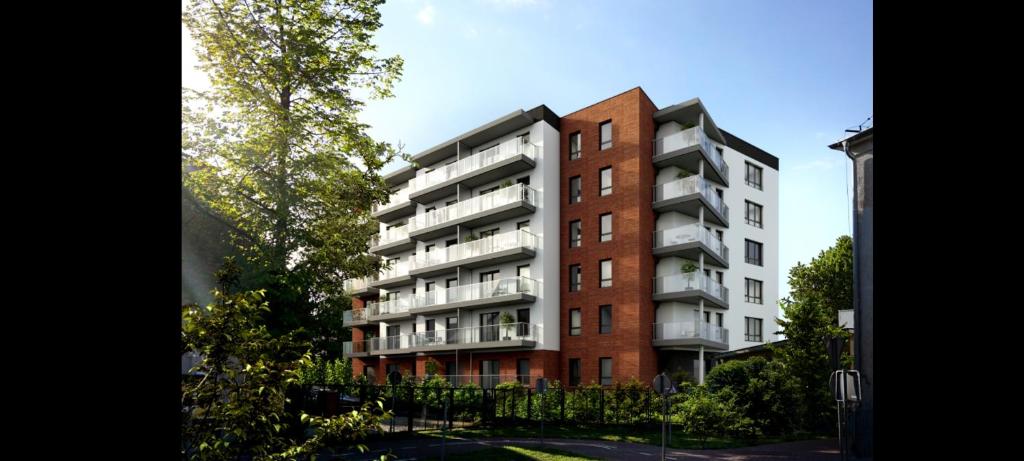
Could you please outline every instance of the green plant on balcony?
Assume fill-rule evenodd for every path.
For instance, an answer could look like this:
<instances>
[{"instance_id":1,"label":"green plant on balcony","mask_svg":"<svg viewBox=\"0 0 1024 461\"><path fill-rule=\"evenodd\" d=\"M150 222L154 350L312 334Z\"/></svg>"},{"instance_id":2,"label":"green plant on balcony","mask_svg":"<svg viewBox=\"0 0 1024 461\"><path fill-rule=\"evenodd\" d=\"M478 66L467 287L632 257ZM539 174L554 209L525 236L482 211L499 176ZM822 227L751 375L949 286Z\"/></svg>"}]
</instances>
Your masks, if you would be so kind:
<instances>
[{"instance_id":1,"label":"green plant on balcony","mask_svg":"<svg viewBox=\"0 0 1024 461\"><path fill-rule=\"evenodd\" d=\"M501 186L502 188L507 187L511 187L513 184L513 182L509 179L505 179L501 184Z\"/></svg>"},{"instance_id":2,"label":"green plant on balcony","mask_svg":"<svg viewBox=\"0 0 1024 461\"><path fill-rule=\"evenodd\" d=\"M466 235L464 239L464 242L471 242L477 240L478 240L479 237L474 234L470 233L471 234Z\"/></svg>"},{"instance_id":3,"label":"green plant on balcony","mask_svg":"<svg viewBox=\"0 0 1024 461\"><path fill-rule=\"evenodd\" d=\"M680 169L680 171L676 174L677 179L683 179L691 176L694 174L689 171L685 169Z\"/></svg>"},{"instance_id":4,"label":"green plant on balcony","mask_svg":"<svg viewBox=\"0 0 1024 461\"><path fill-rule=\"evenodd\" d=\"M505 336L503 340L507 341L511 339L510 334L510 330L514 327L515 318L507 311L502 313L500 317L500 321L503 325L505 329Z\"/></svg>"},{"instance_id":5,"label":"green plant on balcony","mask_svg":"<svg viewBox=\"0 0 1024 461\"><path fill-rule=\"evenodd\" d=\"M686 262L682 264L681 269L683 273L690 273L694 272L698 269L697 265L690 261L686 261Z\"/></svg>"},{"instance_id":6,"label":"green plant on balcony","mask_svg":"<svg viewBox=\"0 0 1024 461\"><path fill-rule=\"evenodd\" d=\"M692 122L688 121L682 124L682 129L684 130L692 128L696 126L697 125Z\"/></svg>"}]
</instances>

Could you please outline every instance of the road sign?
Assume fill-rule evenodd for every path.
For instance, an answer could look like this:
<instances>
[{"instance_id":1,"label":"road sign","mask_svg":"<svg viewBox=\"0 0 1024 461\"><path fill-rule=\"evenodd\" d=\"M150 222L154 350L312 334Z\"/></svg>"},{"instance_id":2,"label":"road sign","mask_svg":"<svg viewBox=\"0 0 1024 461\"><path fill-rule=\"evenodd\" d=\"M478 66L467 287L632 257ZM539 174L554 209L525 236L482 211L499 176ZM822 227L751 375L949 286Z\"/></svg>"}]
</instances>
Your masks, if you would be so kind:
<instances>
[{"instance_id":1,"label":"road sign","mask_svg":"<svg viewBox=\"0 0 1024 461\"><path fill-rule=\"evenodd\" d=\"M859 402L861 398L861 385L859 372L856 370L836 370L830 380L836 402Z\"/></svg>"},{"instance_id":2,"label":"road sign","mask_svg":"<svg viewBox=\"0 0 1024 461\"><path fill-rule=\"evenodd\" d=\"M538 378L536 382L536 390L538 394L543 394L546 392L547 388L547 380L544 378Z\"/></svg>"},{"instance_id":3,"label":"road sign","mask_svg":"<svg viewBox=\"0 0 1024 461\"><path fill-rule=\"evenodd\" d=\"M654 390L660 395L667 395L672 392L674 386L671 380L668 376L663 373L661 373L654 378L653 385Z\"/></svg>"}]
</instances>

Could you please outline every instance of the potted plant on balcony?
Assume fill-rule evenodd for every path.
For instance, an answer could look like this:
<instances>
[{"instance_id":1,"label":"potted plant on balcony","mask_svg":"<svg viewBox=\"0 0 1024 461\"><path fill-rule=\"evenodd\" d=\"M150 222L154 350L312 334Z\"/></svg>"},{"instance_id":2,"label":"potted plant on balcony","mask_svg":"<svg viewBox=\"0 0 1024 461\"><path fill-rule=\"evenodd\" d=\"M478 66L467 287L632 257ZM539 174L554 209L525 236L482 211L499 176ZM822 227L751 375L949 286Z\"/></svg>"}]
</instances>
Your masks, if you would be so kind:
<instances>
[{"instance_id":1,"label":"potted plant on balcony","mask_svg":"<svg viewBox=\"0 0 1024 461\"><path fill-rule=\"evenodd\" d=\"M680 169L680 171L676 174L677 179L683 179L691 176L694 174L689 171L685 169Z\"/></svg>"},{"instance_id":2,"label":"potted plant on balcony","mask_svg":"<svg viewBox=\"0 0 1024 461\"><path fill-rule=\"evenodd\" d=\"M510 330L513 326L515 319L508 311L502 313L500 317L500 321L503 325L505 330L505 335L503 338L504 341L509 341L511 338L510 334Z\"/></svg>"},{"instance_id":3,"label":"potted plant on balcony","mask_svg":"<svg viewBox=\"0 0 1024 461\"><path fill-rule=\"evenodd\" d=\"M472 233L469 234L464 237L464 242L470 242L474 241L478 239L478 237Z\"/></svg>"},{"instance_id":4,"label":"potted plant on balcony","mask_svg":"<svg viewBox=\"0 0 1024 461\"><path fill-rule=\"evenodd\" d=\"M511 187L513 184L513 183L510 179L506 179L499 185L503 188L507 187Z\"/></svg>"},{"instance_id":5,"label":"potted plant on balcony","mask_svg":"<svg viewBox=\"0 0 1024 461\"><path fill-rule=\"evenodd\" d=\"M682 264L681 269L683 273L691 273L697 270L698 266L691 261L686 261L686 262Z\"/></svg>"}]
</instances>

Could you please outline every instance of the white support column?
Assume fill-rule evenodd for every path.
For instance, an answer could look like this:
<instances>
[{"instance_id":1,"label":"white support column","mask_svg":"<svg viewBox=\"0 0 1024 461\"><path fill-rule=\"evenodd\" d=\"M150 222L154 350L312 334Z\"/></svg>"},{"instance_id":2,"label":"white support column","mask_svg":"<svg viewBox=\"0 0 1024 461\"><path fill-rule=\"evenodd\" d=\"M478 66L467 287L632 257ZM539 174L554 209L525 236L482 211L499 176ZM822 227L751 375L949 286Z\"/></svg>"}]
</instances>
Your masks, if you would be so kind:
<instances>
[{"instance_id":1,"label":"white support column","mask_svg":"<svg viewBox=\"0 0 1024 461\"><path fill-rule=\"evenodd\" d=\"M700 113L699 114L699 127L700 125L702 132L704 128L704 113L702 112Z\"/></svg>"}]
</instances>

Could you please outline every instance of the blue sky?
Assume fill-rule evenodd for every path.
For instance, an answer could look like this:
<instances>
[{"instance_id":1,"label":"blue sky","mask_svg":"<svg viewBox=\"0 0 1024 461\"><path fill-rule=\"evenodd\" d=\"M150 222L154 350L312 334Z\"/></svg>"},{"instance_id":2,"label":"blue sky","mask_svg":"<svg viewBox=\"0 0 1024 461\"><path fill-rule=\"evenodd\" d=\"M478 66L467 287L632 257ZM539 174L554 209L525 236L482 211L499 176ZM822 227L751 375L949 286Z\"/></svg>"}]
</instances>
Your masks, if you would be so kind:
<instances>
[{"instance_id":1,"label":"blue sky","mask_svg":"<svg viewBox=\"0 0 1024 461\"><path fill-rule=\"evenodd\" d=\"M798 261L806 262L850 231L849 168L845 155L826 147L873 113L872 3L868 1L722 0L718 1L508 0L391 0L382 7L383 26L375 38L382 55L399 54L406 60L402 79L395 87L395 99L369 101L360 117L375 138L405 145L406 152L416 153L517 109L545 104L560 116L639 85L660 108L698 96L721 127L780 158L780 296L788 294L788 270ZM183 28L183 86L205 87L204 79L193 67L192 45Z\"/></svg>"}]
</instances>

